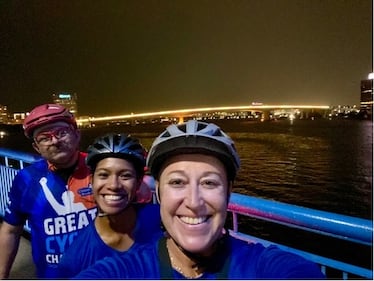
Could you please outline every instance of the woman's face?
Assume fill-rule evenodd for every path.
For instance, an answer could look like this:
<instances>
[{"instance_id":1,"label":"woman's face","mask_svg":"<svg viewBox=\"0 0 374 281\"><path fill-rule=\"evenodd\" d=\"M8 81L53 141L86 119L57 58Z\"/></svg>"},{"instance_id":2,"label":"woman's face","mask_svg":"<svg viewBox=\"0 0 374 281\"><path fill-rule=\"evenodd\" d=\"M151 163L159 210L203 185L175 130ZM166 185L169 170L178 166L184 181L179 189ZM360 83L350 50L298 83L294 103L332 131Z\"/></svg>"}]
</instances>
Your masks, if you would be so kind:
<instances>
[{"instance_id":1,"label":"woman's face","mask_svg":"<svg viewBox=\"0 0 374 281\"><path fill-rule=\"evenodd\" d=\"M212 245L222 234L223 227L226 219L227 209L228 183L226 171L224 165L216 158L211 156L200 154L185 154L171 157L164 165L157 185L160 203L162 221L167 231L180 246L186 250L194 253L209 254Z\"/></svg>"},{"instance_id":2,"label":"woman's face","mask_svg":"<svg viewBox=\"0 0 374 281\"><path fill-rule=\"evenodd\" d=\"M92 186L95 199L100 210L106 214L111 215L117 214L123 210L134 200L136 193L141 181L137 177L136 171L132 163L126 160L118 158L105 158L99 161L92 176Z\"/></svg>"}]
</instances>

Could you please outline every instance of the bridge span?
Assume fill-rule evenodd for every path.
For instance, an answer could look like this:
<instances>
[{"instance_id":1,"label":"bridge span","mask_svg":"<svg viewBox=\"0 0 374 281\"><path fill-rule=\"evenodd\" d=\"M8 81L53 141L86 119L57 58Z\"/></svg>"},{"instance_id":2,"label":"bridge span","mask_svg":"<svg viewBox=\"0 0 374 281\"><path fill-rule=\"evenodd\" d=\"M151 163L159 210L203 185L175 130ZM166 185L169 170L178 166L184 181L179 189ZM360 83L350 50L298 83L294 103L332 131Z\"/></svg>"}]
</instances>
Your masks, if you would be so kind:
<instances>
[{"instance_id":1,"label":"bridge span","mask_svg":"<svg viewBox=\"0 0 374 281\"><path fill-rule=\"evenodd\" d=\"M77 122L81 126L89 125L93 123L110 122L123 122L127 120L146 119L150 119L154 118L158 119L167 118L173 118L178 120L178 122L183 122L185 118L194 117L200 117L204 115L211 115L213 114L223 116L234 112L238 113L253 112L260 113L261 117L261 120L270 120L273 112L286 112L290 114L301 114L301 117L307 118L310 113L315 112L320 112L324 117L331 107L324 105L248 105L246 106L232 106L210 107L183 109L159 111L142 113L133 113L121 115L103 116L99 117L83 116L77 118Z\"/></svg>"}]
</instances>

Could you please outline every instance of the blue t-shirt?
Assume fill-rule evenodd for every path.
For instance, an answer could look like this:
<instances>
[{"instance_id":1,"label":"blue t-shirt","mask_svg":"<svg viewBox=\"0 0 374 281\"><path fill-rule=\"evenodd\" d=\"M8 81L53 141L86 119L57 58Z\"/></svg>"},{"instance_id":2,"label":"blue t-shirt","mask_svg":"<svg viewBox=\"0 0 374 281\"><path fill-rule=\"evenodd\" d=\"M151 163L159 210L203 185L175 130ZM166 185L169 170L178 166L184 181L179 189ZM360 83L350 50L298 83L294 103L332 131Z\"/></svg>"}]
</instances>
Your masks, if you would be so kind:
<instances>
[{"instance_id":1,"label":"blue t-shirt","mask_svg":"<svg viewBox=\"0 0 374 281\"><path fill-rule=\"evenodd\" d=\"M68 248L80 231L91 223L96 216L97 211L89 181L90 172L85 164L85 153L80 153L78 164L72 175L68 179L66 184L62 178L48 168L48 164L45 160L41 160L19 171L13 181L9 196L9 201L5 212L4 221L12 225L18 226L23 225L28 219L31 230L31 236L32 254L36 269L38 278L54 278L58 275L57 265L63 252Z\"/></svg>"},{"instance_id":2,"label":"blue t-shirt","mask_svg":"<svg viewBox=\"0 0 374 281\"><path fill-rule=\"evenodd\" d=\"M59 265L59 269L61 273L60 278L71 278L97 261L105 257L113 256L122 254L127 251L118 251L109 246L102 240L97 232L94 222L90 226L83 230L74 242L64 254ZM136 205L137 213L136 225L133 233L135 242L128 250L127 252L136 250L140 244L155 241L164 235L161 229L161 223L159 205L157 204L140 204Z\"/></svg>"},{"instance_id":3,"label":"blue t-shirt","mask_svg":"<svg viewBox=\"0 0 374 281\"><path fill-rule=\"evenodd\" d=\"M207 264L207 270L199 279L321 279L325 278L320 269L316 264L294 254L281 250L275 246L264 247L262 244L248 243L228 236L224 243L223 250L218 254L211 258ZM74 279L187 279L176 271L172 269L165 245L165 238L161 238L160 240L154 243L141 246L135 251L129 252L116 257L105 258L81 273L74 277Z\"/></svg>"}]
</instances>

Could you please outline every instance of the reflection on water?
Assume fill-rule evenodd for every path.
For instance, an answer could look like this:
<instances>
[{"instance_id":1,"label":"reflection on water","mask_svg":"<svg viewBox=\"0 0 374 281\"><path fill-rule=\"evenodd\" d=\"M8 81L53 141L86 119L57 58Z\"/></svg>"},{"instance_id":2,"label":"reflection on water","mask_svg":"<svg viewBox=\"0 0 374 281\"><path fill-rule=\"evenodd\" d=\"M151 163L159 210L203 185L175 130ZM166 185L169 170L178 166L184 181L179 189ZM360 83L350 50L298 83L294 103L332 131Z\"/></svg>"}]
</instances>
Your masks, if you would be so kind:
<instances>
[{"instance_id":1,"label":"reflection on water","mask_svg":"<svg viewBox=\"0 0 374 281\"><path fill-rule=\"evenodd\" d=\"M260 133L242 133L231 135L236 140L237 148L242 156L242 169L237 181L236 185L240 190L249 194L273 199L282 198L282 201L293 203L302 200L303 204L308 204L315 201L310 195L322 192L320 190L326 181L326 171L325 166L329 161L329 157L327 152L328 146L325 141L315 138L297 136L282 134ZM302 191L304 197L300 197Z\"/></svg>"},{"instance_id":2,"label":"reflection on water","mask_svg":"<svg viewBox=\"0 0 374 281\"><path fill-rule=\"evenodd\" d=\"M272 126L276 124L268 124L268 129L262 128L261 132L256 131L258 124L252 131L250 125L247 133L230 133L235 140L242 160L242 168L236 183L236 191L243 193L324 210L339 213L367 218L372 218L373 155L373 133L372 122L362 122L343 120L333 121L321 120L317 122L313 121L295 122L291 127L288 123L280 124L276 131Z\"/></svg>"},{"instance_id":3,"label":"reflection on water","mask_svg":"<svg viewBox=\"0 0 374 281\"><path fill-rule=\"evenodd\" d=\"M228 123L222 122L218 124L235 140L236 146L241 158L242 165L236 181L234 191L242 193L318 209L365 218L372 218L373 155L373 123L369 121L345 120L304 120L296 120L292 124L287 121L258 123L249 121L232 121ZM151 132L141 126L133 127L125 126L105 127L82 130L82 149L86 149L96 136L108 132L130 132L141 140L144 145L149 148L153 140L163 129L166 125ZM32 152L31 143L19 132L0 140L0 146Z\"/></svg>"}]
</instances>

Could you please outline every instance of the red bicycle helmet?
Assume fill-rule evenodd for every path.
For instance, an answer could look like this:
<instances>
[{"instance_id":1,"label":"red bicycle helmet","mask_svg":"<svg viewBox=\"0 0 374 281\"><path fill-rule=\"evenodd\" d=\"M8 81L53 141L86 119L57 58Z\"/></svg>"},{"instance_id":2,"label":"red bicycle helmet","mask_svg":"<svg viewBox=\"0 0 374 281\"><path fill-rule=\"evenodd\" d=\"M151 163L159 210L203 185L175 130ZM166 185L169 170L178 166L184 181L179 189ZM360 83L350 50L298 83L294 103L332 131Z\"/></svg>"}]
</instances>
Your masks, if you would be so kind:
<instances>
[{"instance_id":1,"label":"red bicycle helmet","mask_svg":"<svg viewBox=\"0 0 374 281\"><path fill-rule=\"evenodd\" d=\"M73 115L69 110L62 106L57 104L44 104L34 108L25 119L23 125L24 132L27 138L33 138L33 132L36 128L46 124L54 122L63 121L74 126L74 128L78 128L77 127L76 121Z\"/></svg>"}]
</instances>

